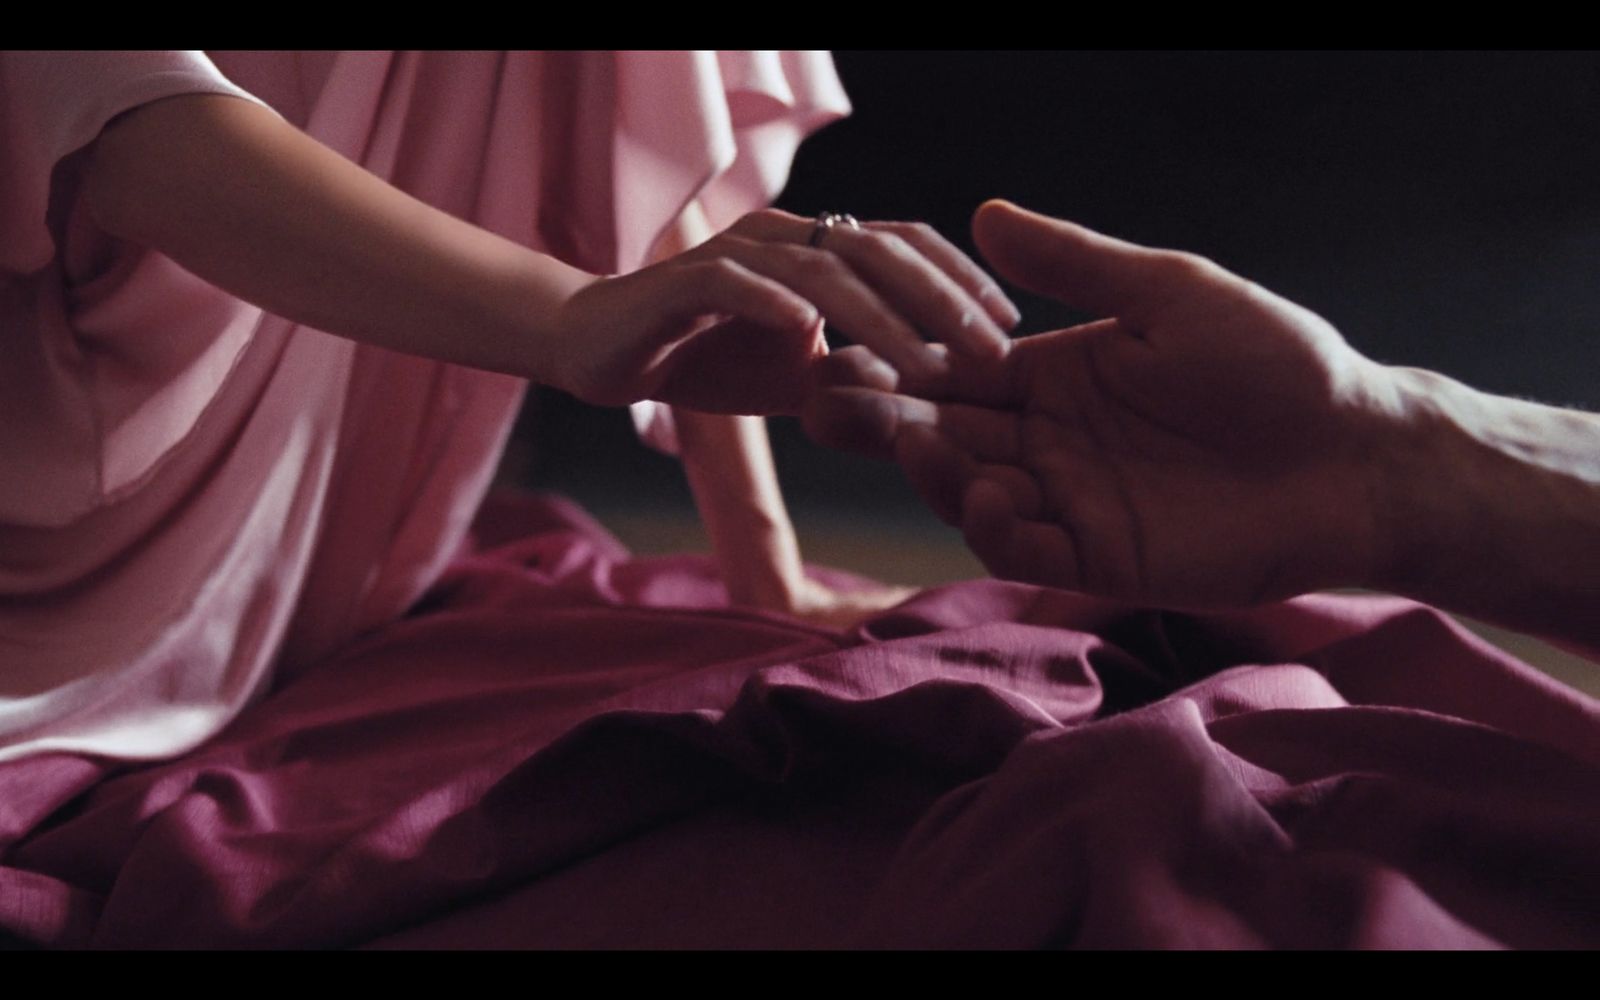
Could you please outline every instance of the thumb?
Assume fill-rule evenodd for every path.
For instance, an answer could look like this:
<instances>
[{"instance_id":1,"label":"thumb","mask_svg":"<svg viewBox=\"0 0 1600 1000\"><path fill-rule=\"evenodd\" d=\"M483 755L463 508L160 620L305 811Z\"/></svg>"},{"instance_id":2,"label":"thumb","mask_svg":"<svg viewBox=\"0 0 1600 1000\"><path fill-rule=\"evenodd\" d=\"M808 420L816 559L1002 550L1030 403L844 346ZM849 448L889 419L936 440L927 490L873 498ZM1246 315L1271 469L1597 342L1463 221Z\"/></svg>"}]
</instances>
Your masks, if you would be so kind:
<instances>
[{"instance_id":1,"label":"thumb","mask_svg":"<svg viewBox=\"0 0 1600 1000\"><path fill-rule=\"evenodd\" d=\"M1122 241L1066 221L1036 213L1000 199L981 204L973 219L973 236L981 253L1000 275L1021 287L1102 316L1132 316L1163 291L1170 274L1161 267L1164 260L1183 256Z\"/></svg>"}]
</instances>

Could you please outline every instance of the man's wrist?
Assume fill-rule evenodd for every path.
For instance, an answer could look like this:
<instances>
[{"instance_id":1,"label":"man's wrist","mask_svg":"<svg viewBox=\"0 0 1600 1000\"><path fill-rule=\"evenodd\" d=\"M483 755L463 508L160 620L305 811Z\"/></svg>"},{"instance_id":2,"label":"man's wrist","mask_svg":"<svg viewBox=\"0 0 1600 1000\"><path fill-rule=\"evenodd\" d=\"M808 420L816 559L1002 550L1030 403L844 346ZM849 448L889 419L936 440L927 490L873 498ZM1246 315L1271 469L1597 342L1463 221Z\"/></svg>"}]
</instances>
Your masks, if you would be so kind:
<instances>
[{"instance_id":1,"label":"man's wrist","mask_svg":"<svg viewBox=\"0 0 1600 1000\"><path fill-rule=\"evenodd\" d=\"M1374 586L1525 631L1572 638L1571 622L1592 616L1592 596L1600 589L1600 417L1482 393L1439 374L1415 369L1392 369L1401 396L1392 444L1374 457L1382 467L1389 526L1386 561Z\"/></svg>"}]
</instances>

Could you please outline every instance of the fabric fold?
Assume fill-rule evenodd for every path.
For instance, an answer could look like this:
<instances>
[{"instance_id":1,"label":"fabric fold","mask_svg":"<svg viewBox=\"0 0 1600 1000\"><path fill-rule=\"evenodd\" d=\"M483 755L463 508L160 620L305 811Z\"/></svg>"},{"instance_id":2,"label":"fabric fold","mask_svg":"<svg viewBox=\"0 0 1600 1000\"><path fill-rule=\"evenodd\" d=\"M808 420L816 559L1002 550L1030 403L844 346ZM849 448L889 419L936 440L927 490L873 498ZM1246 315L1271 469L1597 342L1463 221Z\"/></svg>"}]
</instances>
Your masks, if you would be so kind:
<instances>
[{"instance_id":1,"label":"fabric fold","mask_svg":"<svg viewBox=\"0 0 1600 1000\"><path fill-rule=\"evenodd\" d=\"M28 944L122 947L1574 947L1600 944L1593 856L1600 843L1599 775L1580 731L1536 731L1539 720L1596 708L1592 698L1531 682L1535 673L1420 606L1386 599L1310 598L1238 613L1184 615L1181 629L1144 610L1015 584L976 581L930 590L848 636L727 608L703 556L635 560L570 504L531 502L493 516L533 535L457 561L416 613L283 686L218 738L182 759L107 773L70 756L0 763L0 789L22 789L0 838L0 931ZM1445 664L1456 688L1524 690L1517 707L1450 714L1359 693L1395 671L1427 678ZM1129 676L1160 681L1138 698L1107 699Z\"/></svg>"},{"instance_id":2,"label":"fabric fold","mask_svg":"<svg viewBox=\"0 0 1600 1000\"><path fill-rule=\"evenodd\" d=\"M257 101L239 82L261 91L293 125L403 190L463 219L601 274L634 268L687 201L715 188L732 218L774 197L795 149L759 131L788 120L794 137L844 108L826 58L749 57L756 68L729 84L722 70L746 60L707 53L341 52L102 53L9 53L0 58L6 173L0 207L8 230L0 344L0 460L30 474L5 479L0 490L0 760L51 749L147 759L183 752L217 731L274 681L310 668L358 636L392 623L429 589L457 551L490 481L525 387L519 380L366 347L268 315L197 279L160 254L116 242L97 230L78 197L70 157L119 112L174 93L220 93ZM753 106L740 93L776 94Z\"/></svg>"}]
</instances>

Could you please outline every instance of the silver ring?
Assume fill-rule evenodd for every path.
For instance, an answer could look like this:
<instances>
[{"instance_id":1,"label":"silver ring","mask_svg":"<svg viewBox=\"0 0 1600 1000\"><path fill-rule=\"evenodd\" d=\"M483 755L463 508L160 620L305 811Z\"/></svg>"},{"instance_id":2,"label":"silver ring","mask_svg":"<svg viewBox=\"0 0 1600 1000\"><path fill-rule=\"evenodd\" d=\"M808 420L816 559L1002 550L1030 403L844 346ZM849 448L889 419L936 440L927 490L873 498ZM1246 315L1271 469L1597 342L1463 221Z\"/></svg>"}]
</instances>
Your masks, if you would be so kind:
<instances>
[{"instance_id":1,"label":"silver ring","mask_svg":"<svg viewBox=\"0 0 1600 1000\"><path fill-rule=\"evenodd\" d=\"M821 212L817 217L811 234L808 243L811 247L818 247L824 238L832 229L841 224L847 225L850 229L861 230L861 225L853 216L847 213Z\"/></svg>"}]
</instances>

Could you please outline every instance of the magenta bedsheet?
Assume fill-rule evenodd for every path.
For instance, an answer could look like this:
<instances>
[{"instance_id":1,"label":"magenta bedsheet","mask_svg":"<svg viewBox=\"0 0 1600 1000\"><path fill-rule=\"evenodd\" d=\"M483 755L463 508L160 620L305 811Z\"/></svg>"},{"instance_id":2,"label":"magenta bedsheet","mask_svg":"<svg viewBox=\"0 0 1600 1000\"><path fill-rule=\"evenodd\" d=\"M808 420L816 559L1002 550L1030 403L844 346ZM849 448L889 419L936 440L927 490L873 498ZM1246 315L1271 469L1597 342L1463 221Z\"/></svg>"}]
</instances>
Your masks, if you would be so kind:
<instances>
[{"instance_id":1,"label":"magenta bedsheet","mask_svg":"<svg viewBox=\"0 0 1600 1000\"><path fill-rule=\"evenodd\" d=\"M499 508L479 523L486 542L533 530L533 536L461 559L411 616L281 686L217 739L178 761L135 767L58 754L0 766L0 939L17 945L206 947L977 946L1595 947L1600 944L1600 706L1465 634L1433 611L1400 600L1317 597L1231 615L1156 613L1019 585L980 580L930 591L845 638L759 615L716 610L721 591L701 558L637 560L567 502L546 500Z\"/></svg>"}]
</instances>

